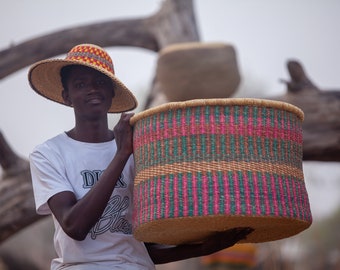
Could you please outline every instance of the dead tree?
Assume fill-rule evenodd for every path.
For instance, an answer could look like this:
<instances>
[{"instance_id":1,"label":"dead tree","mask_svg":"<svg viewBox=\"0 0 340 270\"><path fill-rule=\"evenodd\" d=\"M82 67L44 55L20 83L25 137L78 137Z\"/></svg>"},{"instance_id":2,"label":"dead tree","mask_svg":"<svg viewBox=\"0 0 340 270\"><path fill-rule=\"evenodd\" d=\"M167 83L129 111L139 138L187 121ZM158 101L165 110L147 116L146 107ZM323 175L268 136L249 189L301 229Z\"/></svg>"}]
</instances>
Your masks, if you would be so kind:
<instances>
[{"instance_id":1,"label":"dead tree","mask_svg":"<svg viewBox=\"0 0 340 270\"><path fill-rule=\"evenodd\" d=\"M37 61L65 53L72 47L81 43L92 43L97 44L103 47L120 46L131 46L144 48L156 52L170 44L193 41L199 41L199 38L192 0L169 0L164 1L159 11L150 17L125 20L116 20L76 27L59 31L33 39L11 47L0 52L0 79L1 79L20 69L30 65Z\"/></svg>"},{"instance_id":2,"label":"dead tree","mask_svg":"<svg viewBox=\"0 0 340 270\"><path fill-rule=\"evenodd\" d=\"M293 104L301 108L305 114L305 119L303 123L303 135L304 139L303 148L303 160L326 161L340 161L340 90L321 90L309 79L302 66L297 60L291 60L286 64L292 81L284 81L287 86L287 91L285 95L275 98Z\"/></svg>"},{"instance_id":3,"label":"dead tree","mask_svg":"<svg viewBox=\"0 0 340 270\"><path fill-rule=\"evenodd\" d=\"M3 170L2 180L0 182L0 243L23 228L40 219L41 217L36 214L34 205L33 194L30 176L29 164L27 160L18 156L12 149L5 139L2 133L0 131L0 164Z\"/></svg>"}]
</instances>

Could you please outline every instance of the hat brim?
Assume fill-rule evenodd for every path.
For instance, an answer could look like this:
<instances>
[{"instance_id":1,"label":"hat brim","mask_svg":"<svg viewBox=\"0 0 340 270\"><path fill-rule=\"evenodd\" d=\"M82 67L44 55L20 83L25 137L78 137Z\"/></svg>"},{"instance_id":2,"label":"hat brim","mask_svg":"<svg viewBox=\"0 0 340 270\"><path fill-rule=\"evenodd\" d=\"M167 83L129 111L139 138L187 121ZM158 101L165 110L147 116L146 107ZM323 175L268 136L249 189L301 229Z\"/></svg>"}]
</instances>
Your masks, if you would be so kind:
<instances>
[{"instance_id":1,"label":"hat brim","mask_svg":"<svg viewBox=\"0 0 340 270\"><path fill-rule=\"evenodd\" d=\"M71 60L57 59L52 59L50 60L44 60L36 63L29 69L28 76L29 83L33 90L43 97L67 106L62 97L63 86L61 82L60 71L63 67L70 65L81 65L90 67L101 72L110 78L114 82L115 88L115 94L110 108L108 112L111 113L116 113L129 111L135 109L138 104L136 99L132 92L116 77L105 70L105 69L81 62Z\"/></svg>"}]
</instances>

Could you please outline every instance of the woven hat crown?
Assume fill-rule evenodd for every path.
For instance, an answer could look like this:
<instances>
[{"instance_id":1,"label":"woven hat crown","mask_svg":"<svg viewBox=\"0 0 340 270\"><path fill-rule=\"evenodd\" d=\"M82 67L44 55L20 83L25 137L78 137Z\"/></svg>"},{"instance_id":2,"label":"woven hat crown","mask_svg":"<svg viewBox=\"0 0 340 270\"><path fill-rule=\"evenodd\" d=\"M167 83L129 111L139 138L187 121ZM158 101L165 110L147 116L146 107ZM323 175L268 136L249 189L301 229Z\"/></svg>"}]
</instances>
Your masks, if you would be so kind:
<instances>
[{"instance_id":1,"label":"woven hat crown","mask_svg":"<svg viewBox=\"0 0 340 270\"><path fill-rule=\"evenodd\" d=\"M79 62L83 62L84 64L94 66L98 68L103 69L110 73L114 75L115 74L114 69L113 63L111 59L111 58L106 51L99 47L91 44L81 44L83 45L78 45L72 48L68 53L66 57L66 60L73 60Z\"/></svg>"}]
</instances>

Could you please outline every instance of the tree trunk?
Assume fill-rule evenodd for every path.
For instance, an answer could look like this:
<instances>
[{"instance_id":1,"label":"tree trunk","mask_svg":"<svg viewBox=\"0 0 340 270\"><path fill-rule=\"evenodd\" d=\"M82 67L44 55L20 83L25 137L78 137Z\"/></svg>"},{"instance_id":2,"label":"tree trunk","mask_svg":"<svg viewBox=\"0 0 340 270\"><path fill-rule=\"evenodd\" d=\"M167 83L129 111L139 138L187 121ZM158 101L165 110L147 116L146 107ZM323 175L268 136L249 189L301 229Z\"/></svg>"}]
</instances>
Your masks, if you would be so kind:
<instances>
[{"instance_id":1,"label":"tree trunk","mask_svg":"<svg viewBox=\"0 0 340 270\"><path fill-rule=\"evenodd\" d=\"M1 132L0 133L0 164L3 169L3 176L0 182L0 243L23 228L31 224L41 218L41 216L36 215L29 166L28 161L18 156L9 146Z\"/></svg>"}]
</instances>

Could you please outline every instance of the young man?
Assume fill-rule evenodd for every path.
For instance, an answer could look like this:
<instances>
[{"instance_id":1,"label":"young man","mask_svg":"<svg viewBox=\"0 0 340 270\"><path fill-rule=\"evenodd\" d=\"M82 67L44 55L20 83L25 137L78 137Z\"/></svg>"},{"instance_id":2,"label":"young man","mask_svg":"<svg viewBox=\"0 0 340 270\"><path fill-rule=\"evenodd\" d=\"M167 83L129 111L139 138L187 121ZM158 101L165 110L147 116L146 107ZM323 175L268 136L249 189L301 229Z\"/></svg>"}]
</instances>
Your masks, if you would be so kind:
<instances>
[{"instance_id":1,"label":"young man","mask_svg":"<svg viewBox=\"0 0 340 270\"><path fill-rule=\"evenodd\" d=\"M214 235L202 244L170 247L150 243L146 244L137 241L132 234L132 195L134 172L132 137L132 128L129 123L132 113L124 113L137 107L137 102L134 96L115 75L111 58L102 48L91 44L81 44L71 49L65 59L44 60L37 63L30 68L28 77L31 87L39 94L54 101L73 107L75 118L74 128L55 137L36 147L30 156L32 179L37 212L41 214L52 214L55 227L54 243L58 257L52 261L51 269L75 269L79 270L108 269L154 269L154 264L174 261L208 254L233 245L250 233L250 229L236 229ZM107 113L122 113L119 121L113 130L108 129Z\"/></svg>"}]
</instances>

